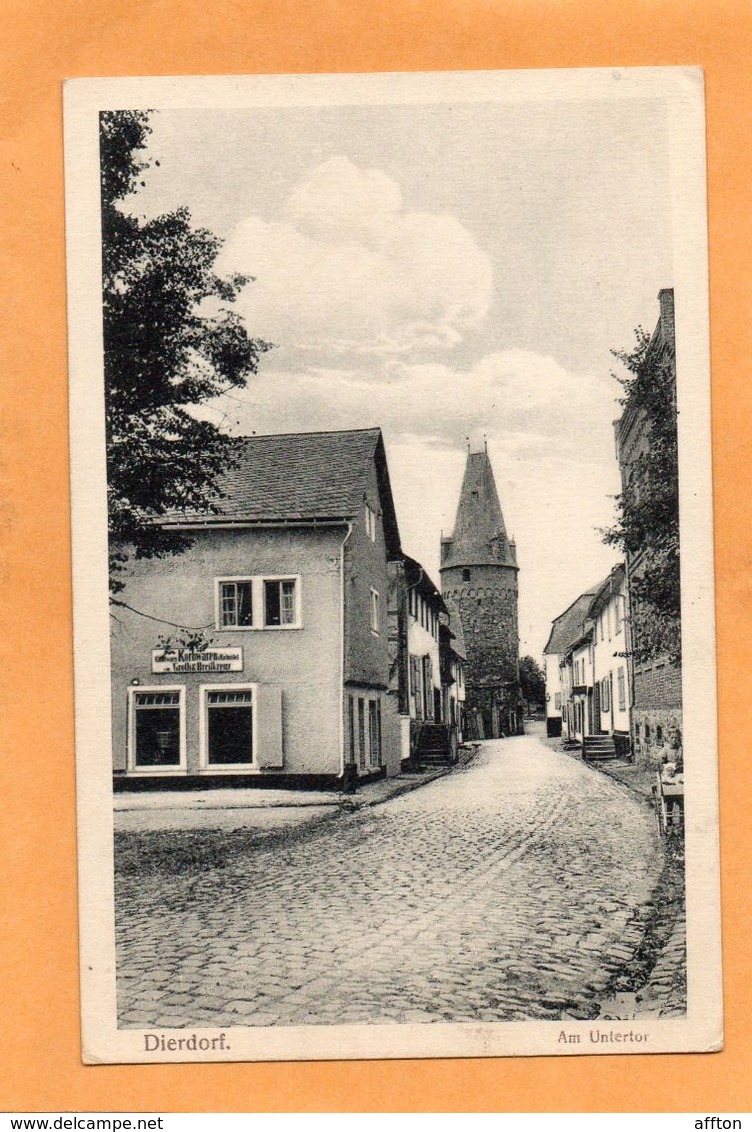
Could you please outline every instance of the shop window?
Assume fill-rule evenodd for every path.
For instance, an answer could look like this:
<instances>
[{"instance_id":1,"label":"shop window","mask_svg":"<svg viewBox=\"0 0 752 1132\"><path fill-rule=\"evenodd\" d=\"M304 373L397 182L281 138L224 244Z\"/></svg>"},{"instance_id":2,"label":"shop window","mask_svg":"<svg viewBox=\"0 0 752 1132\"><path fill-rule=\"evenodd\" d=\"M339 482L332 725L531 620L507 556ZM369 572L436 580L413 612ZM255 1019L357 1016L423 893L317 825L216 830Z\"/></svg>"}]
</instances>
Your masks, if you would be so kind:
<instances>
[{"instance_id":1,"label":"shop window","mask_svg":"<svg viewBox=\"0 0 752 1132\"><path fill-rule=\"evenodd\" d=\"M251 688L233 686L232 688L220 688L204 689L205 731L205 746L204 757L205 765L209 767L236 766L249 766L254 760L253 725L254 721L253 692Z\"/></svg>"},{"instance_id":2,"label":"shop window","mask_svg":"<svg viewBox=\"0 0 752 1132\"><path fill-rule=\"evenodd\" d=\"M130 689L131 703L131 748L134 769L160 769L181 768L184 763L184 688Z\"/></svg>"}]
</instances>

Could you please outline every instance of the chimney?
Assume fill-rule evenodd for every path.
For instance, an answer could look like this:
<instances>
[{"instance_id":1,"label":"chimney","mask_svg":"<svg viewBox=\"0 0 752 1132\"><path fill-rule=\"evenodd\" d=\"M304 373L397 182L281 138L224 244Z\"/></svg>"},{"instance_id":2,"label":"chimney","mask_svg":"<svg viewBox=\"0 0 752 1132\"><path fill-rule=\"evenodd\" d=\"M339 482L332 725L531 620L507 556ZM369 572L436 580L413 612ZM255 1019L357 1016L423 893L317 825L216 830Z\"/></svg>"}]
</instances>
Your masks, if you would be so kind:
<instances>
[{"instance_id":1,"label":"chimney","mask_svg":"<svg viewBox=\"0 0 752 1132\"><path fill-rule=\"evenodd\" d=\"M674 347L675 341L674 288L667 288L661 290L658 295L658 299L660 306L660 319L661 329L664 341Z\"/></svg>"}]
</instances>

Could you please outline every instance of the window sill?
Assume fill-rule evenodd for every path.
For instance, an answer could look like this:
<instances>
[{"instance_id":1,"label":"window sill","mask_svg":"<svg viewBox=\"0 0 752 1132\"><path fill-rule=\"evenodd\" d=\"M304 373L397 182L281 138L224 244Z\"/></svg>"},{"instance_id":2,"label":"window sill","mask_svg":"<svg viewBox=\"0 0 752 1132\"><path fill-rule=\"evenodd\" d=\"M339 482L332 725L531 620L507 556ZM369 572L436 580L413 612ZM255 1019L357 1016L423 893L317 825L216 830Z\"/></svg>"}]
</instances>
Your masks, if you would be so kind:
<instances>
[{"instance_id":1,"label":"window sill","mask_svg":"<svg viewBox=\"0 0 752 1132\"><path fill-rule=\"evenodd\" d=\"M216 626L215 631L221 633L269 632L303 630L303 624L290 624L292 625L266 626Z\"/></svg>"},{"instance_id":2,"label":"window sill","mask_svg":"<svg viewBox=\"0 0 752 1132\"><path fill-rule=\"evenodd\" d=\"M196 773L203 775L217 775L230 774L235 775L239 773L257 773L259 768L256 764L250 763L243 763L239 764L224 764L221 766L200 766Z\"/></svg>"},{"instance_id":3,"label":"window sill","mask_svg":"<svg viewBox=\"0 0 752 1132\"><path fill-rule=\"evenodd\" d=\"M155 775L179 775L187 773L187 768L184 764L180 766L130 767L126 769L126 773L131 776L136 775L150 776Z\"/></svg>"}]
</instances>

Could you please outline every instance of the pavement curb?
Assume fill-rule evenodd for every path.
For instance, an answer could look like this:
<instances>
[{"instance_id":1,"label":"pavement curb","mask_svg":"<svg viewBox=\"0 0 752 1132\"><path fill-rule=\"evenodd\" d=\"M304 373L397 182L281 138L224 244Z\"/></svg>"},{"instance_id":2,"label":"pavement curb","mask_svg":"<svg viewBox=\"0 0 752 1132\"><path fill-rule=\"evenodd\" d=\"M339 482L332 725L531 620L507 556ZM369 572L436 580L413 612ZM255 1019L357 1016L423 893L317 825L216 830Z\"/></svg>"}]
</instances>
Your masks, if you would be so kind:
<instances>
[{"instance_id":1,"label":"pavement curb","mask_svg":"<svg viewBox=\"0 0 752 1132\"><path fill-rule=\"evenodd\" d=\"M455 764L422 773L419 777L408 782L401 782L398 777L381 781L395 784L393 789L384 792L384 796L371 798L363 797L358 795L344 796L346 800L338 802L342 809L349 809L348 801L353 810L380 805L394 798L411 792L433 781L451 774L470 763L477 755L480 749L481 743L473 743L471 750L462 754Z\"/></svg>"}]
</instances>

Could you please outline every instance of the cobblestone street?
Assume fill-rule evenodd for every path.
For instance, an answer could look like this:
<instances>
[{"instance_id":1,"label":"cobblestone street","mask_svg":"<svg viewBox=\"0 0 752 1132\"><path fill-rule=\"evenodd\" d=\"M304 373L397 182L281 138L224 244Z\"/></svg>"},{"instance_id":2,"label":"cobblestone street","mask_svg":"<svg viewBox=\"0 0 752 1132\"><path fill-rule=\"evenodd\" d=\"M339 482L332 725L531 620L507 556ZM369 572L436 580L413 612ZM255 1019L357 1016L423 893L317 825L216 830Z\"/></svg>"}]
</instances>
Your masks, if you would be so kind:
<instances>
[{"instance_id":1,"label":"cobblestone street","mask_svg":"<svg viewBox=\"0 0 752 1132\"><path fill-rule=\"evenodd\" d=\"M627 788L579 762L549 749L534 735L484 743L476 759L455 772L383 804L326 820L286 841L263 844L207 871L117 877L119 1025L126 1027L251 1026L371 1022L493 1021L598 1017L599 1001L638 948L644 931L645 909L661 871L663 856L652 814Z\"/></svg>"}]
</instances>

